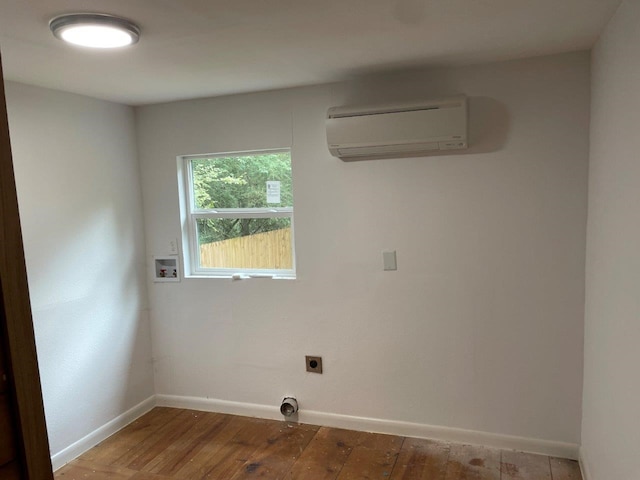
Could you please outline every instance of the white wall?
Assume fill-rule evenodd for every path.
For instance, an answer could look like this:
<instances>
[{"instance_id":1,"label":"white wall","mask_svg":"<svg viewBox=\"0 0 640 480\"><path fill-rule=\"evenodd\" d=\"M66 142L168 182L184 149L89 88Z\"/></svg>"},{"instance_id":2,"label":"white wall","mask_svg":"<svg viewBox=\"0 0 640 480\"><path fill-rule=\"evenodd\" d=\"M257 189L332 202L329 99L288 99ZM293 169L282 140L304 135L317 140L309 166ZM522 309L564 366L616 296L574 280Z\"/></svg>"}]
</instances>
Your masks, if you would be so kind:
<instances>
[{"instance_id":1,"label":"white wall","mask_svg":"<svg viewBox=\"0 0 640 480\"><path fill-rule=\"evenodd\" d=\"M640 394L640 376L637 369L640 364L640 304L638 292L640 288L640 165L638 157L640 143L640 1L625 1L607 27L593 52L592 66L593 70L591 142L587 251L585 343L585 376L584 381L582 455L591 480L634 480L640 477L638 454L640 450L640 416L638 410Z\"/></svg>"},{"instance_id":2,"label":"white wall","mask_svg":"<svg viewBox=\"0 0 640 480\"><path fill-rule=\"evenodd\" d=\"M6 87L10 129L45 409L52 453L56 453L98 428L154 393L144 260L141 198L135 138L134 112L131 108L88 98L9 82Z\"/></svg>"},{"instance_id":3,"label":"white wall","mask_svg":"<svg viewBox=\"0 0 640 480\"><path fill-rule=\"evenodd\" d=\"M589 112L589 57L586 52L523 61L359 79L350 83L157 105L136 109L148 256L167 253L169 241L180 236L176 175L176 155L292 146L298 280L255 280L187 279L178 284L149 284L155 355L156 389L159 394L202 397L277 406L285 393L297 395L303 409L451 427L577 443L580 438L585 243ZM324 115L328 107L345 103L430 97L463 92L471 97L471 131L476 148L465 155L346 163L330 156L325 143ZM323 355L325 373L321 376L304 372L304 354ZM398 272L382 272L382 250L398 250Z\"/></svg>"}]
</instances>

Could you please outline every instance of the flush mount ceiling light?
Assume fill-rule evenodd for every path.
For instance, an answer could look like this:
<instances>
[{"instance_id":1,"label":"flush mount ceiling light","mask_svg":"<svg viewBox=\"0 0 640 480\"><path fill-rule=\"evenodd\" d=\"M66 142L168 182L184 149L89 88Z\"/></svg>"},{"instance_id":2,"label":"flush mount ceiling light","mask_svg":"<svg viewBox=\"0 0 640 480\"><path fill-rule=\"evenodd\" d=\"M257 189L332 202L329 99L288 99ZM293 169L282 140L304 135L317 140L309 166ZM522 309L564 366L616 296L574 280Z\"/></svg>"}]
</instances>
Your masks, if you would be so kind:
<instances>
[{"instance_id":1,"label":"flush mount ceiling light","mask_svg":"<svg viewBox=\"0 0 640 480\"><path fill-rule=\"evenodd\" d=\"M140 33L139 27L130 21L110 15L89 13L76 13L55 17L48 23L54 36L71 44L94 48L106 49L122 47L134 44L138 41Z\"/></svg>"}]
</instances>

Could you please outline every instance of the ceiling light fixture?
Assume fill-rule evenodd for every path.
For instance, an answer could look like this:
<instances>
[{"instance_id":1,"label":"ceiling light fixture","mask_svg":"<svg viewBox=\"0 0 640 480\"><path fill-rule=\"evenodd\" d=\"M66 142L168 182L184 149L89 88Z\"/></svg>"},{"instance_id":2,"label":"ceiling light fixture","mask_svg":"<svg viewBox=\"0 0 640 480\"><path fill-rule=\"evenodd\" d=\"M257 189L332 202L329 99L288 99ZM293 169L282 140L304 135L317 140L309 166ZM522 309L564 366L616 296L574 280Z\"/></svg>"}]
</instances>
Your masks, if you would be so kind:
<instances>
[{"instance_id":1,"label":"ceiling light fixture","mask_svg":"<svg viewBox=\"0 0 640 480\"><path fill-rule=\"evenodd\" d=\"M58 16L49 21L49 26L54 36L69 43L87 47L105 49L122 47L134 44L138 41L140 33L139 27L130 21L110 15L89 13L77 13Z\"/></svg>"}]
</instances>

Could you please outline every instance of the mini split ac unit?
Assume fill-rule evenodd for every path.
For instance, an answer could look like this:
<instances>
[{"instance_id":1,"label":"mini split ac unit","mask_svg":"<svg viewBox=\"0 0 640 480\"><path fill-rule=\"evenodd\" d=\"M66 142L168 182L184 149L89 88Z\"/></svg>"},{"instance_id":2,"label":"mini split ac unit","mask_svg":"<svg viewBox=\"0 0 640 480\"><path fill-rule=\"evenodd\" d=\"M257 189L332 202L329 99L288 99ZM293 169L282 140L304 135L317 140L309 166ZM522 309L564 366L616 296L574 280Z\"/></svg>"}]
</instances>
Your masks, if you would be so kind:
<instances>
[{"instance_id":1,"label":"mini split ac unit","mask_svg":"<svg viewBox=\"0 0 640 480\"><path fill-rule=\"evenodd\" d=\"M333 107L328 110L326 124L328 146L331 154L344 160L352 160L362 157L418 156L423 153L467 148L467 96L457 96L441 100L374 106L350 107Z\"/></svg>"}]
</instances>

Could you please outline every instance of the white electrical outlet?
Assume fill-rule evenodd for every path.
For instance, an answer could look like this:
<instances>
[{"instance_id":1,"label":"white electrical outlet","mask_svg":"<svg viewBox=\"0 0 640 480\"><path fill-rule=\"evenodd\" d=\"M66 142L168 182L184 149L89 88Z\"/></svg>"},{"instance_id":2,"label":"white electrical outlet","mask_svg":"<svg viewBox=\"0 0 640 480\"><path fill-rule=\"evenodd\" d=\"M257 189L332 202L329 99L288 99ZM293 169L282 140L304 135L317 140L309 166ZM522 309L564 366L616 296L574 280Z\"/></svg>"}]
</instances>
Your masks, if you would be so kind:
<instances>
[{"instance_id":1,"label":"white electrical outlet","mask_svg":"<svg viewBox=\"0 0 640 480\"><path fill-rule=\"evenodd\" d=\"M172 254L177 254L178 252L178 248L177 239L171 239L169 242L169 253Z\"/></svg>"},{"instance_id":2,"label":"white electrical outlet","mask_svg":"<svg viewBox=\"0 0 640 480\"><path fill-rule=\"evenodd\" d=\"M397 270L396 251L383 251L383 266L385 271L392 271Z\"/></svg>"}]
</instances>

